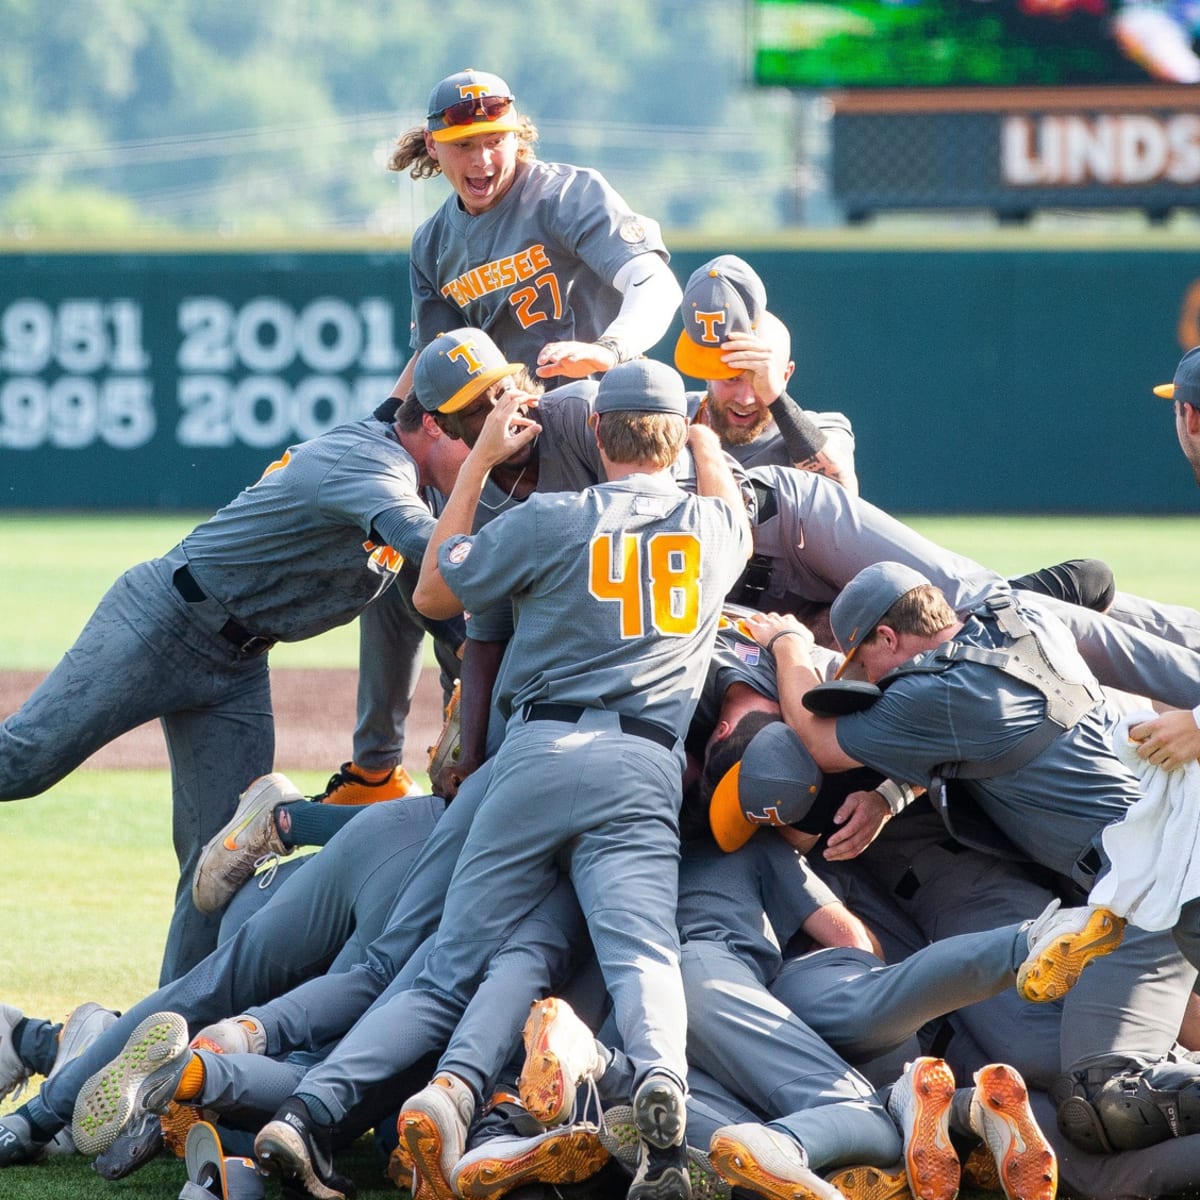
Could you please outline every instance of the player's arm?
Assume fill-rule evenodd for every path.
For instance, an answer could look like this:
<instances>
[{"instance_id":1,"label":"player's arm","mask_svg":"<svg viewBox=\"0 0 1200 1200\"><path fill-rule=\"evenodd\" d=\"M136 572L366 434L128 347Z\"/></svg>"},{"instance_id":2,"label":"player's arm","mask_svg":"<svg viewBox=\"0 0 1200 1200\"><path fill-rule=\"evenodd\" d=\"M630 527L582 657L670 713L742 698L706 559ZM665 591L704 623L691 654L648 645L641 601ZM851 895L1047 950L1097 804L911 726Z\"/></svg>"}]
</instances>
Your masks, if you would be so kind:
<instances>
[{"instance_id":1,"label":"player's arm","mask_svg":"<svg viewBox=\"0 0 1200 1200\"><path fill-rule=\"evenodd\" d=\"M492 468L533 440L542 429L536 422L520 415L518 409L527 398L523 393L509 389L497 400L482 426L478 440L461 465L452 491L430 537L422 561L420 576L413 595L414 605L427 617L444 618L463 612L464 606L443 578L438 557L442 545L453 537L471 533L480 495Z\"/></svg>"},{"instance_id":2,"label":"player's arm","mask_svg":"<svg viewBox=\"0 0 1200 1200\"><path fill-rule=\"evenodd\" d=\"M613 279L613 287L623 296L619 313L595 342L568 341L548 343L539 354L536 374L542 377L562 375L574 378L605 372L619 363L638 357L657 343L670 328L682 299L680 286L663 258L658 253L648 252L628 260Z\"/></svg>"},{"instance_id":3,"label":"player's arm","mask_svg":"<svg viewBox=\"0 0 1200 1200\"><path fill-rule=\"evenodd\" d=\"M1200 706L1192 710L1173 710L1165 712L1153 719L1130 727L1129 734L1132 740L1139 743L1137 751L1138 756L1166 770L1173 770L1200 758Z\"/></svg>"},{"instance_id":4,"label":"player's arm","mask_svg":"<svg viewBox=\"0 0 1200 1200\"><path fill-rule=\"evenodd\" d=\"M720 498L732 509L743 532L747 559L753 551L752 531L743 496L716 434L706 426L693 424L688 427L687 444L692 456L696 479L696 495Z\"/></svg>"},{"instance_id":5,"label":"player's arm","mask_svg":"<svg viewBox=\"0 0 1200 1200\"><path fill-rule=\"evenodd\" d=\"M775 658L781 710L785 721L799 736L822 771L835 772L863 765L852 758L841 749L836 736L837 719L816 716L803 706L803 696L822 681L811 659L812 633L793 616L770 613L751 613L746 618L747 627L757 642L771 651Z\"/></svg>"},{"instance_id":6,"label":"player's arm","mask_svg":"<svg viewBox=\"0 0 1200 1200\"><path fill-rule=\"evenodd\" d=\"M865 950L882 958L883 952L878 940L861 919L854 914L839 900L818 909L802 923L801 928L818 947L852 947Z\"/></svg>"},{"instance_id":7,"label":"player's arm","mask_svg":"<svg viewBox=\"0 0 1200 1200\"><path fill-rule=\"evenodd\" d=\"M462 782L482 765L486 758L486 746L493 689L507 642L477 641L469 636L465 641L460 670L460 693L459 710L461 750L458 761L447 765L438 778L430 781L435 793L449 800L454 798Z\"/></svg>"},{"instance_id":8,"label":"player's arm","mask_svg":"<svg viewBox=\"0 0 1200 1200\"><path fill-rule=\"evenodd\" d=\"M852 461L847 462L836 451L826 431L788 394L786 387L795 365L788 357L788 344L784 337L763 336L754 331L732 332L721 347L721 357L726 366L738 372L748 372L756 399L767 409L775 423L794 467L826 476L857 496L858 487Z\"/></svg>"}]
</instances>

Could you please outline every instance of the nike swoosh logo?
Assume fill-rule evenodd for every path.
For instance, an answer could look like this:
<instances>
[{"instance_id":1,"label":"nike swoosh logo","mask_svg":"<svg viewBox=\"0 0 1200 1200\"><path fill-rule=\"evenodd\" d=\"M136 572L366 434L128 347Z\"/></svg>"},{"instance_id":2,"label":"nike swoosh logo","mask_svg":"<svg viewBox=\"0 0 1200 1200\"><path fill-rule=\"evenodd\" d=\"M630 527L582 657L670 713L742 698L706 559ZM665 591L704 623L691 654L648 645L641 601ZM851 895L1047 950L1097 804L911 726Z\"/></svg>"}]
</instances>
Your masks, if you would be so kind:
<instances>
[{"instance_id":1,"label":"nike swoosh logo","mask_svg":"<svg viewBox=\"0 0 1200 1200\"><path fill-rule=\"evenodd\" d=\"M652 276L647 276L640 280L633 283L631 287L639 287L646 282L652 278Z\"/></svg>"},{"instance_id":2,"label":"nike swoosh logo","mask_svg":"<svg viewBox=\"0 0 1200 1200\"><path fill-rule=\"evenodd\" d=\"M235 851L239 848L236 840L238 835L246 829L257 816L259 810L254 810L237 826L225 838L223 843L225 848L230 851Z\"/></svg>"}]
</instances>

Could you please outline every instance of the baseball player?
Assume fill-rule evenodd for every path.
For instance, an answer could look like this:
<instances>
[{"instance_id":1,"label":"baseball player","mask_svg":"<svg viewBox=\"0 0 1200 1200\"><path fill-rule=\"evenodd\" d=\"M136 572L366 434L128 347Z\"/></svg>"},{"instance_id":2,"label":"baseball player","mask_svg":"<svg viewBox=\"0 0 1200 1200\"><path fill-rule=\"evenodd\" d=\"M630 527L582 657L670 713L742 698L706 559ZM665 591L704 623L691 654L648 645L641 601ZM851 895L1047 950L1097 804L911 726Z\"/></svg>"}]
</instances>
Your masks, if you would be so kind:
<instances>
[{"instance_id":1,"label":"baseball player","mask_svg":"<svg viewBox=\"0 0 1200 1200\"><path fill-rule=\"evenodd\" d=\"M119 1055L134 1031L153 1013L170 1010L184 1015L193 1034L213 1022L223 1022L229 1047L274 1054L306 1043L304 1030L294 1030L290 1044L277 1025L267 1025L246 1011L311 977L341 973L362 958L365 946L384 928L410 869L440 821L445 803L435 797L410 797L402 803L377 804L364 812L274 892L269 902L184 976L166 984L129 1009L84 1052L67 1063L21 1108L0 1120L0 1167L34 1161L53 1135L70 1123L78 1093L87 1079ZM29 1020L0 1045L0 1061L12 1049L21 1060L37 1067L36 1048L49 1026ZM266 779L279 793L295 792L282 775Z\"/></svg>"},{"instance_id":2,"label":"baseball player","mask_svg":"<svg viewBox=\"0 0 1200 1200\"><path fill-rule=\"evenodd\" d=\"M749 532L739 491L710 430L686 426L683 382L669 367L643 360L613 367L600 382L593 419L608 482L575 495L536 496L469 537L478 492L488 468L537 431L516 416L518 397L504 396L493 410L438 523L414 598L433 617L513 598L517 626L500 691L500 706L511 715L486 795L467 834L422 985L449 994L471 987L493 946L551 882L561 852L581 903L628 1052L637 1066L634 1109L641 1136L640 1160L631 1195L688 1195L683 1136L684 1018L676 933L669 915L675 888L682 737L693 708L719 617L719 602L749 551ZM403 1106L400 1125L419 1169L438 1168L427 1160L447 1146L461 1146L478 1100L455 1067L460 1048L453 1037L433 1083ZM686 438L693 453L700 496L684 494L666 472Z\"/></svg>"},{"instance_id":3,"label":"baseball player","mask_svg":"<svg viewBox=\"0 0 1200 1200\"><path fill-rule=\"evenodd\" d=\"M896 769L923 784L955 776L973 803L942 792L938 806L956 838L989 851L1021 855L1088 889L1104 864L1100 833L1110 821L1119 821L1140 794L1136 780L1113 755L1110 738L1116 716L1075 654L1061 624L1003 594L962 622L945 606L945 598L918 573L896 563L882 563L860 573L832 609L835 630L870 678L887 682L882 704L836 720L815 718L799 701L815 677L804 661L804 632L793 622L777 617L750 618L757 637L794 627L798 635L783 638L780 661L783 711L821 762L837 768L869 757L878 769ZM1131 929L1124 948L1112 960L1113 970L1136 960L1138 971L1170 960L1170 942L1166 935ZM1078 1068L1089 1056L1090 1030L1064 1023L1063 1068ZM1185 956L1195 962L1193 907L1185 904L1172 934ZM1022 656L1036 652L1050 670L1018 681ZM916 735L908 723L923 704L945 705ZM965 737L961 722L970 711L971 734Z\"/></svg>"},{"instance_id":4,"label":"baseball player","mask_svg":"<svg viewBox=\"0 0 1200 1200\"><path fill-rule=\"evenodd\" d=\"M752 564L731 599L754 608L808 614L816 606L830 605L841 589L862 567L888 560L904 562L934 581L957 612L967 612L992 590L1007 585L998 575L963 556L943 549L874 506L813 473L781 467L757 467L748 472L759 498ZM1171 640L1161 635L1172 622L1153 614L1145 621L1119 619L1047 596L1025 599L1068 625L1087 664L1104 685L1172 705L1191 708L1200 689L1200 653L1190 650L1200 613L1181 611L1192 623Z\"/></svg>"},{"instance_id":5,"label":"baseball player","mask_svg":"<svg viewBox=\"0 0 1200 1200\"><path fill-rule=\"evenodd\" d=\"M1173 401L1177 436L1181 448L1194 473L1197 483L1200 484L1200 346L1185 352L1178 365L1172 382L1158 386L1153 389L1156 395Z\"/></svg>"},{"instance_id":6,"label":"baseball player","mask_svg":"<svg viewBox=\"0 0 1200 1200\"><path fill-rule=\"evenodd\" d=\"M389 167L422 178L442 174L454 192L414 233L410 250L413 356L392 395L406 397L421 353L439 333L469 325L486 331L513 363L523 363L552 387L638 356L666 334L681 296L656 222L633 212L597 171L538 160L535 154L537 130L517 109L510 87L495 74L468 69L443 78L430 92L426 122L398 138ZM399 794L408 786L399 763L419 636L417 624L393 600L372 613L360 628L360 680L353 757L331 780L324 798L358 804L373 795ZM407 662L408 676L399 678L371 664Z\"/></svg>"},{"instance_id":7,"label":"baseball player","mask_svg":"<svg viewBox=\"0 0 1200 1200\"><path fill-rule=\"evenodd\" d=\"M271 770L275 745L266 654L277 641L301 641L352 619L393 583L404 558L421 554L434 519L417 491L424 484L449 488L464 451L413 403L390 425L372 419L349 423L287 450L256 482L162 557L131 568L109 589L70 651L23 706L0 726L0 798L10 800L38 794L60 780L97 749L148 719L161 718L173 767L174 837L181 873L162 969L162 981L175 978L201 959L215 944L218 917L200 913L191 905L191 880L201 848L228 818L247 783Z\"/></svg>"},{"instance_id":8,"label":"baseball player","mask_svg":"<svg viewBox=\"0 0 1200 1200\"><path fill-rule=\"evenodd\" d=\"M506 353L545 379L579 378L641 355L665 335L681 298L656 221L633 212L597 171L541 161L535 157L536 129L516 108L511 88L496 75L467 68L438 82L430 93L426 125L399 136L389 166L420 178L442 173L455 193L413 235L410 257L414 349L419 353L440 331L468 324L485 330Z\"/></svg>"},{"instance_id":9,"label":"baseball player","mask_svg":"<svg viewBox=\"0 0 1200 1200\"><path fill-rule=\"evenodd\" d=\"M750 266L735 255L720 255L697 269L690 277L682 299L683 329L674 348L674 362L683 374L706 381L706 392L698 397L695 419L715 429L725 449L745 467L773 464L814 471L838 482L854 494L858 491L854 465L854 437L849 420L841 412L806 413L785 391L795 365L790 356L790 337L785 324L767 310L766 287Z\"/></svg>"}]
</instances>

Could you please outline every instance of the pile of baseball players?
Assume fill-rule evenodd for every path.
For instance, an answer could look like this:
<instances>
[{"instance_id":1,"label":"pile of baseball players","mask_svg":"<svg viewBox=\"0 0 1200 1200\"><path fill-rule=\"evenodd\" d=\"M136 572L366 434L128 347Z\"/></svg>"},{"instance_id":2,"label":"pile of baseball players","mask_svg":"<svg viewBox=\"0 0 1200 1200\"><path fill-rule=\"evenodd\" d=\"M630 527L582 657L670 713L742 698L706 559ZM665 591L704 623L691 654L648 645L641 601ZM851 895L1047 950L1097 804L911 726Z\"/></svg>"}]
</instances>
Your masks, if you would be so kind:
<instances>
[{"instance_id":1,"label":"pile of baseball players","mask_svg":"<svg viewBox=\"0 0 1200 1200\"><path fill-rule=\"evenodd\" d=\"M679 287L655 222L632 211L597 172L535 158L536 130L499 76L466 69L435 85L424 124L397 140L392 167L446 178L453 193L412 240L413 359L377 414L290 448L263 476L161 558L131 568L105 596L69 654L0 730L0 797L40 794L125 729L159 716L171 750L180 885L158 990L121 1015L88 1001L60 1025L0 1004L0 1099L41 1074L40 1090L0 1121L0 1168L77 1150L119 1180L168 1147L187 1161L186 1198L259 1196L273 1174L291 1196L353 1196L334 1157L373 1128L394 1182L421 1200L483 1199L523 1188L665 1200L753 1194L777 1200L953 1200L960 1186L1050 1200L1058 1187L1094 1199L1186 1193L1200 1184L1200 1022L1191 1002L1200 951L1200 613L1120 593L1102 563L1077 559L1010 580L932 543L858 496L851 423L840 413L806 411L789 394L790 338L751 266L731 254L713 258ZM362 645L354 755L312 800L274 771L268 651L358 617ZM400 763L425 635L434 638L453 721L424 795ZM1168 386L1182 445L1200 405L1200 364L1189 354ZM683 313L671 366L647 356Z\"/></svg>"}]
</instances>

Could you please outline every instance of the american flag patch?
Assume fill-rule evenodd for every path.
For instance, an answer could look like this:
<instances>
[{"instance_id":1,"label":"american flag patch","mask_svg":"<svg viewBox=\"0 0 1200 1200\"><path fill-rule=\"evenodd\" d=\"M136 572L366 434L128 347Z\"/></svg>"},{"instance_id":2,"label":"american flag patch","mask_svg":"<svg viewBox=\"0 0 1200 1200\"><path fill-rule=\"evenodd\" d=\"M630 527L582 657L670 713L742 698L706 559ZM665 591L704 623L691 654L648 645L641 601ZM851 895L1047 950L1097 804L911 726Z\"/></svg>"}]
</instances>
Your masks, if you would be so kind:
<instances>
[{"instance_id":1,"label":"american flag patch","mask_svg":"<svg viewBox=\"0 0 1200 1200\"><path fill-rule=\"evenodd\" d=\"M745 663L750 666L755 666L759 664L761 649L757 644L750 644L738 642L734 646L735 653Z\"/></svg>"}]
</instances>

